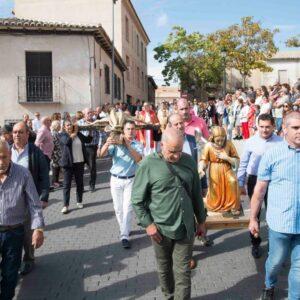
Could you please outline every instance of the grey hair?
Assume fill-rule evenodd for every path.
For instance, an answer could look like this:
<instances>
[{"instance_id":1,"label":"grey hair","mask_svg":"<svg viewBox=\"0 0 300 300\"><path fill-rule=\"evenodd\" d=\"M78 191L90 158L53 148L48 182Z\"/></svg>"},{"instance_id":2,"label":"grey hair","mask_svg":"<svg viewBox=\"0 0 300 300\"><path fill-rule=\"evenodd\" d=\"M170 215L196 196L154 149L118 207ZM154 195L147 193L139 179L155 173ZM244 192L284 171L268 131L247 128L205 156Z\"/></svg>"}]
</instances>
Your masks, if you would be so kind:
<instances>
[{"instance_id":1,"label":"grey hair","mask_svg":"<svg viewBox=\"0 0 300 300\"><path fill-rule=\"evenodd\" d=\"M172 113L172 114L168 116L168 125L171 127L172 126L171 119L175 117L176 116L180 117L183 121L183 119L182 116L180 114L176 113Z\"/></svg>"},{"instance_id":2,"label":"grey hair","mask_svg":"<svg viewBox=\"0 0 300 300\"><path fill-rule=\"evenodd\" d=\"M285 116L283 121L285 126L289 126L289 122L291 119L295 119L299 120L300 118L300 112L298 111L294 111L287 113L286 116Z\"/></svg>"},{"instance_id":3,"label":"grey hair","mask_svg":"<svg viewBox=\"0 0 300 300\"><path fill-rule=\"evenodd\" d=\"M4 148L5 149L9 151L10 151L10 147L8 143L6 141L2 140L0 140L0 150Z\"/></svg>"},{"instance_id":4,"label":"grey hair","mask_svg":"<svg viewBox=\"0 0 300 300\"><path fill-rule=\"evenodd\" d=\"M184 138L183 133L178 130L177 130L173 128L168 128L163 132L161 140L163 142L167 142L171 140L178 139L182 141L183 143Z\"/></svg>"}]
</instances>

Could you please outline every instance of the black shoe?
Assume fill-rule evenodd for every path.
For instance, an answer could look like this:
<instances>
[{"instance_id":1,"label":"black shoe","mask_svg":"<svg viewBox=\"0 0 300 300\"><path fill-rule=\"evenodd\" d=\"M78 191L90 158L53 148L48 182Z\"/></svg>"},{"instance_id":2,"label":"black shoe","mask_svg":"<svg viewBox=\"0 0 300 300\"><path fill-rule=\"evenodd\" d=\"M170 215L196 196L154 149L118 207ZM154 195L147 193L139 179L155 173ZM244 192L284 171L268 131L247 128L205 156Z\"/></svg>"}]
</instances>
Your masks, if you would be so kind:
<instances>
[{"instance_id":1,"label":"black shoe","mask_svg":"<svg viewBox=\"0 0 300 300\"><path fill-rule=\"evenodd\" d=\"M131 247L130 242L126 239L122 239L121 244L122 242L122 247L126 249L132 248Z\"/></svg>"},{"instance_id":2,"label":"black shoe","mask_svg":"<svg viewBox=\"0 0 300 300\"><path fill-rule=\"evenodd\" d=\"M20 270L20 275L24 276L31 272L34 268L34 261L29 261L27 262L23 262L21 267Z\"/></svg>"},{"instance_id":3,"label":"black shoe","mask_svg":"<svg viewBox=\"0 0 300 300\"><path fill-rule=\"evenodd\" d=\"M264 288L263 291L261 298L261 300L271 300L275 299L274 296L274 287L270 288Z\"/></svg>"},{"instance_id":4,"label":"black shoe","mask_svg":"<svg viewBox=\"0 0 300 300\"><path fill-rule=\"evenodd\" d=\"M91 192L95 192L95 186L90 186L89 191Z\"/></svg>"},{"instance_id":5,"label":"black shoe","mask_svg":"<svg viewBox=\"0 0 300 300\"><path fill-rule=\"evenodd\" d=\"M261 248L258 246L252 246L252 250L251 253L253 257L253 258L257 259L261 257L262 253L261 252Z\"/></svg>"}]
</instances>

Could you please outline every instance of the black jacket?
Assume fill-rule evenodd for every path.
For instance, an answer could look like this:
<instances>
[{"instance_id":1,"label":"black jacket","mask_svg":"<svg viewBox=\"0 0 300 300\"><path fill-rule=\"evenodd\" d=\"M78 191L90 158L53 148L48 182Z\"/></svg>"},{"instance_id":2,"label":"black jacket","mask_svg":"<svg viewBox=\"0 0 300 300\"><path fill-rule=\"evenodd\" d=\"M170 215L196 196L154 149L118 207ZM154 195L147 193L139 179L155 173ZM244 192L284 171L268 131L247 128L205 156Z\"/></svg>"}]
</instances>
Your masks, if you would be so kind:
<instances>
[{"instance_id":1,"label":"black jacket","mask_svg":"<svg viewBox=\"0 0 300 300\"><path fill-rule=\"evenodd\" d=\"M40 200L43 201L48 202L49 194L50 183L49 176L49 170L47 162L45 156L39 148L32 143L28 143L29 166L29 172L30 170L32 176L38 193L40 197Z\"/></svg>"},{"instance_id":2,"label":"black jacket","mask_svg":"<svg viewBox=\"0 0 300 300\"><path fill-rule=\"evenodd\" d=\"M186 134L186 137L189 144L190 145L191 155L196 163L198 164L198 152L196 140L194 136ZM207 189L208 187L207 183L207 179L205 175L204 177L202 177L200 181L201 181L201 185L202 189Z\"/></svg>"},{"instance_id":3,"label":"black jacket","mask_svg":"<svg viewBox=\"0 0 300 300\"><path fill-rule=\"evenodd\" d=\"M62 156L59 162L59 166L67 168L68 167L72 167L73 162L73 158L72 145L73 141L67 133L62 133L60 137L60 141L62 153ZM84 162L87 162L87 155L86 150L85 143L89 143L93 140L92 136L87 136L83 135L80 131L77 135L80 140L82 145L82 149L84 160Z\"/></svg>"}]
</instances>

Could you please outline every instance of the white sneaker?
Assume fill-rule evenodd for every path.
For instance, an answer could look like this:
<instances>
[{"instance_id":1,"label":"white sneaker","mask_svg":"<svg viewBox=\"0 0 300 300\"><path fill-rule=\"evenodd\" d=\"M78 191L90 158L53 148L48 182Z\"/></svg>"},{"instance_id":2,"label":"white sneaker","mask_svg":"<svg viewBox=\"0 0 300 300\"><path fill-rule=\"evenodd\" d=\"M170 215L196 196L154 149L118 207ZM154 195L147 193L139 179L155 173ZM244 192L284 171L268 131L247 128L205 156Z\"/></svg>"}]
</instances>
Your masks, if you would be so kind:
<instances>
[{"instance_id":1,"label":"white sneaker","mask_svg":"<svg viewBox=\"0 0 300 300\"><path fill-rule=\"evenodd\" d=\"M80 209L84 208L83 207L83 204L81 203L77 203L77 207Z\"/></svg>"},{"instance_id":2,"label":"white sneaker","mask_svg":"<svg viewBox=\"0 0 300 300\"><path fill-rule=\"evenodd\" d=\"M66 206L64 206L61 211L63 214L67 214L68 212L68 207Z\"/></svg>"}]
</instances>

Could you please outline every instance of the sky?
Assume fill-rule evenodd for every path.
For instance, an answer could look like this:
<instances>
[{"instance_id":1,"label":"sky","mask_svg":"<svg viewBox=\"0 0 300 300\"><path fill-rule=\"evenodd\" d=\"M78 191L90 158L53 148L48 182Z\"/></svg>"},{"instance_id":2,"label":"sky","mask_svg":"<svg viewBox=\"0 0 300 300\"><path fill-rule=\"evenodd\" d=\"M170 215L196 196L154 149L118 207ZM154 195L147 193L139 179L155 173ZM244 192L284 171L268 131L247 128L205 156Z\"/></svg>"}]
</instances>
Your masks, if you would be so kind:
<instances>
[{"instance_id":1,"label":"sky","mask_svg":"<svg viewBox=\"0 0 300 300\"><path fill-rule=\"evenodd\" d=\"M233 24L239 23L241 17L249 16L253 16L255 21L260 21L263 27L272 29L277 28L281 31L275 37L275 41L278 48L282 50L286 49L285 42L288 37L300 34L299 0L205 0L131 0L151 41L148 47L148 74L153 76L158 85L164 84L161 72L164 66L153 59L153 48L164 42L171 31L173 26L178 25L184 27L188 33L196 31L205 34L227 27ZM0 0L0 17L4 17L11 16L11 12L13 7L13 0Z\"/></svg>"}]
</instances>

